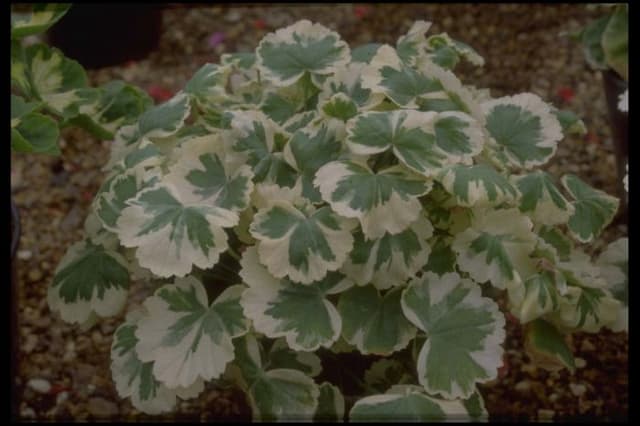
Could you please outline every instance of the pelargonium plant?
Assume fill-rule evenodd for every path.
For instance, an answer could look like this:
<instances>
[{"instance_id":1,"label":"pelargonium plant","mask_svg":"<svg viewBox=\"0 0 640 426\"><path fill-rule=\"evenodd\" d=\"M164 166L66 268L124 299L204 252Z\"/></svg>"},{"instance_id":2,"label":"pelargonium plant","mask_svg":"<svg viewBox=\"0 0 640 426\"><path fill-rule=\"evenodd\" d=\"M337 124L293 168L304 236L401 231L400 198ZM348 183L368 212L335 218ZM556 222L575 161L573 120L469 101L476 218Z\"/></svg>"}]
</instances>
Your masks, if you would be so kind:
<instances>
[{"instance_id":1,"label":"pelargonium plant","mask_svg":"<svg viewBox=\"0 0 640 426\"><path fill-rule=\"evenodd\" d=\"M582 124L572 113L558 110L530 92L493 99L487 90L464 85L452 70L461 59L481 67L483 59L470 47L443 34L426 36L431 23L419 21L393 45L368 44L351 50L335 31L304 20L264 36L254 53L224 54L219 64L205 64L175 97L146 111L136 123L119 128L103 182L86 223L86 238L72 246L63 258L48 291L48 305L66 321L86 326L123 311L132 283L146 282L156 289L142 304L130 311L113 336L111 369L118 393L143 412L155 414L173 410L177 398L191 398L203 391L206 382L236 385L245 392L255 420L408 420L482 418L487 414L477 385L496 379L504 358L505 314L493 298L506 300L508 311L524 325L528 353L547 368L575 368L565 336L575 331L625 330L627 240L616 241L594 262L580 245L592 242L613 219L619 201L570 174L561 177L562 188L543 168L566 133L581 130ZM345 353L369 361L355 394L339 380L327 380Z\"/></svg>"}]
</instances>

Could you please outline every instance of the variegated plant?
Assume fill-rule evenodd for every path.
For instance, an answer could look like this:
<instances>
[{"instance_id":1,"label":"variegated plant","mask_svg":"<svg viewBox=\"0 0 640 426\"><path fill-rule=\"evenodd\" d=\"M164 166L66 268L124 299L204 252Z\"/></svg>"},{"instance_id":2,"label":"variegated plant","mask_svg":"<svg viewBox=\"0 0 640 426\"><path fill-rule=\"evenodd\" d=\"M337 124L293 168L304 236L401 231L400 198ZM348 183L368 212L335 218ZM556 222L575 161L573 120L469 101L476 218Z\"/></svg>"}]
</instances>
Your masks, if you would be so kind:
<instances>
[{"instance_id":1,"label":"variegated plant","mask_svg":"<svg viewBox=\"0 0 640 426\"><path fill-rule=\"evenodd\" d=\"M205 64L176 97L145 112L137 122L119 129L106 170L107 176L94 201L85 240L72 247L64 258L49 289L49 306L66 320L87 325L123 310L132 283L142 280L157 289L115 332L112 348L112 371L118 392L140 410L154 414L174 409L176 399L197 396L207 381L235 383L245 392L255 420L418 420L475 419L487 416L478 385L496 379L504 357L505 316L493 298L497 294L525 327L529 352L547 365L573 367L573 358L563 336L575 331L598 332L603 326L622 331L626 326L627 239L617 241L594 262L576 245L592 242L613 219L619 201L570 174L557 180L543 170L566 133L582 130L582 122L569 112L559 111L530 92L492 99L487 90L464 85L451 70L461 59L480 66L484 61L474 50L444 34L425 36L430 24L420 20L394 46L370 44L351 50L338 34L321 25L304 20L265 36L254 53L224 54L219 64ZM350 395L338 382L327 379L344 353L359 354L371 367L356 381L362 392Z\"/></svg>"},{"instance_id":2,"label":"variegated plant","mask_svg":"<svg viewBox=\"0 0 640 426\"><path fill-rule=\"evenodd\" d=\"M152 100L144 91L121 81L112 81L98 88L89 87L86 73L81 64L67 57L59 50L38 42L34 43L27 42L28 36L35 37L45 31L63 17L69 8L69 4L56 3L52 4L33 4L29 13L12 14L11 31L11 146L13 151L54 155L60 155L58 143L61 128L72 126L82 127L100 139L111 139L121 126L134 123L142 112L152 105Z\"/></svg>"}]
</instances>

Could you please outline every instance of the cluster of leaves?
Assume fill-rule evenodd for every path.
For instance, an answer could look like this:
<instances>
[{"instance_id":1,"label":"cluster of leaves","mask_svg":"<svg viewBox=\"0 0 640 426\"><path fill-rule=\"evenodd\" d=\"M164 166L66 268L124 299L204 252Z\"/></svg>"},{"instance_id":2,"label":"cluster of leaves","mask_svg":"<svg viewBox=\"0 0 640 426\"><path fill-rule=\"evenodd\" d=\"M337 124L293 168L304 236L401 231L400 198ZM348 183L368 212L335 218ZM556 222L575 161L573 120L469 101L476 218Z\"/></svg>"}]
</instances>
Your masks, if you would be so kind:
<instances>
[{"instance_id":1,"label":"cluster of leaves","mask_svg":"<svg viewBox=\"0 0 640 426\"><path fill-rule=\"evenodd\" d=\"M628 81L628 4L608 4L612 11L606 15L588 24L577 36L582 44L585 57L588 63L595 69L601 70L612 69L616 72L626 81Z\"/></svg>"},{"instance_id":2,"label":"cluster of leaves","mask_svg":"<svg viewBox=\"0 0 640 426\"><path fill-rule=\"evenodd\" d=\"M426 37L430 24L419 20L394 46L370 44L351 50L336 32L304 20L265 36L254 53L223 54L220 64L205 64L174 98L145 112L137 122L119 129L106 170L108 176L96 196L86 224L87 237L67 251L48 291L49 306L67 321L87 325L123 310L132 280L143 280L158 288L114 333L111 368L118 392L143 412L158 413L173 409L177 398L192 398L204 389L204 382L235 383L246 392L255 420L343 419L347 408L340 384L323 379L323 369L338 368L323 355L346 352L378 357L363 376L363 393L347 413L350 420L425 420L479 418L487 415L476 385L495 379L503 357L505 318L491 294L507 295L510 311L525 325L529 349L549 365L573 368L573 357L563 338L567 332L625 328L626 240L617 241L595 263L573 242L590 243L612 220L619 201L570 174L561 178L565 192L540 168L551 159L564 133L581 130L581 122L571 113L556 110L531 92L495 99L485 90L464 85L451 70L461 59L482 66L482 59L473 49L442 34Z\"/></svg>"},{"instance_id":3,"label":"cluster of leaves","mask_svg":"<svg viewBox=\"0 0 640 426\"><path fill-rule=\"evenodd\" d=\"M72 126L82 127L100 139L112 139L119 127L135 122L140 114L152 105L152 99L143 91L121 81L114 81L97 88L89 87L86 72L78 62L68 58L59 50L38 42L29 44L27 39L45 31L63 17L69 8L69 4L34 4L28 13L12 14L11 31L11 146L14 151L52 155L60 155L58 143L61 128Z\"/></svg>"}]
</instances>

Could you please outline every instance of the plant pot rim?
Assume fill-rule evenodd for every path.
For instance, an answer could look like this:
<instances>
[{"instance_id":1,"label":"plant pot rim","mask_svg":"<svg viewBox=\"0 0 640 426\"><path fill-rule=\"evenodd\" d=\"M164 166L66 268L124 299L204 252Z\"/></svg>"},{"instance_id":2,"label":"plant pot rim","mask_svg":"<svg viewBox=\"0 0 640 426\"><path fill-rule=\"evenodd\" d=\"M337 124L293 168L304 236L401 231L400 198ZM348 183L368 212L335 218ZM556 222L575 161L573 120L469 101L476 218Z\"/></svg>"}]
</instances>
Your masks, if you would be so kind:
<instances>
[{"instance_id":1,"label":"plant pot rim","mask_svg":"<svg viewBox=\"0 0 640 426\"><path fill-rule=\"evenodd\" d=\"M18 246L20 235L20 218L17 207L14 202L12 197L11 202L11 237L11 259L14 259Z\"/></svg>"}]
</instances>

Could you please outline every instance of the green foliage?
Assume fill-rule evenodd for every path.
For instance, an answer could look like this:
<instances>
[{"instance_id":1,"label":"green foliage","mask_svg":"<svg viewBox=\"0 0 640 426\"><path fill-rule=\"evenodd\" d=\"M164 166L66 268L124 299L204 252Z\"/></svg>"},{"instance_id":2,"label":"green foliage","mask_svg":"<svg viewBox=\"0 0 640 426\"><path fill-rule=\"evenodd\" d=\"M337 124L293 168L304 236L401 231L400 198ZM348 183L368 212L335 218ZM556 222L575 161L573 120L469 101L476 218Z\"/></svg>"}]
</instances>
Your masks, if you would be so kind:
<instances>
[{"instance_id":1,"label":"green foliage","mask_svg":"<svg viewBox=\"0 0 640 426\"><path fill-rule=\"evenodd\" d=\"M111 140L120 127L134 122L153 103L147 92L121 81L113 81L96 88L88 86L86 73L81 64L64 56L63 52L39 42L27 45L24 41L27 36L34 36L44 32L62 18L70 8L70 4L34 4L28 14L12 14L11 25L11 114L12 118L11 147L15 152L38 153L50 155L59 155L60 151L57 143L62 127L75 126L85 129L98 139ZM30 113L25 112L25 105L30 106Z\"/></svg>"},{"instance_id":2,"label":"green foliage","mask_svg":"<svg viewBox=\"0 0 640 426\"><path fill-rule=\"evenodd\" d=\"M482 419L487 415L477 385L497 378L504 351L505 317L487 290L492 286L507 293L508 309L526 325L530 348L555 361L546 364L573 367L572 356L562 337L571 332L625 327L627 251L622 240L604 253L596 266L586 254L576 250L566 233L581 243L593 240L611 220L617 206L616 200L569 174L560 184L540 168L551 159L563 135L580 129L579 117L559 111L530 92L496 99L464 85L450 70L461 58L479 66L484 62L474 50L444 34L426 37L430 23L418 22L393 46L370 44L351 51L338 34L318 24L303 21L265 36L254 54L224 55L220 64L205 64L180 94L142 114L137 121L119 121L105 182L93 201L95 223L85 241L71 248L50 288L50 306L66 320L81 322L117 313L125 303L130 277L170 278L116 332L112 354L112 370L118 393L146 413L170 411L178 398L192 398L204 389L204 381L232 380L245 392L255 420L459 420ZM59 109L70 122L81 122L74 108L106 132L113 114L92 115L90 108L64 101L83 95L82 74L43 88L22 70L34 68L34 61L14 66L13 80L38 99L12 97L12 128L24 138L23 124L47 109L45 95L59 98ZM119 110L137 110L135 93L118 83L107 86L97 101ZM363 364L340 366L340 380L328 379L341 356L362 356ZM41 50L59 61L45 68L79 70L55 51Z\"/></svg>"}]
</instances>

